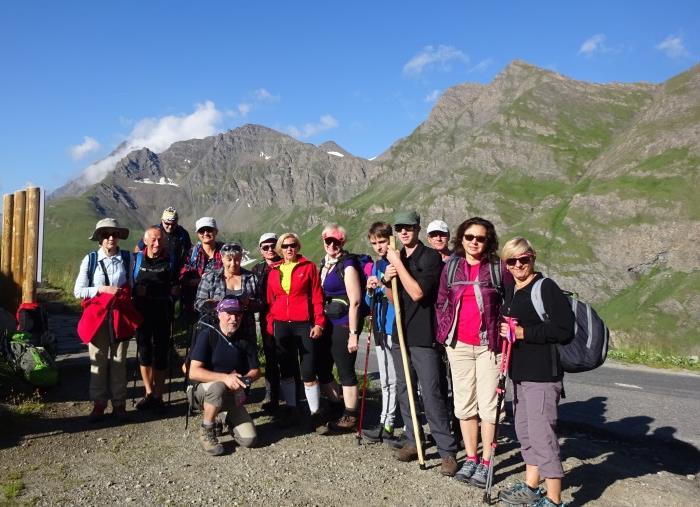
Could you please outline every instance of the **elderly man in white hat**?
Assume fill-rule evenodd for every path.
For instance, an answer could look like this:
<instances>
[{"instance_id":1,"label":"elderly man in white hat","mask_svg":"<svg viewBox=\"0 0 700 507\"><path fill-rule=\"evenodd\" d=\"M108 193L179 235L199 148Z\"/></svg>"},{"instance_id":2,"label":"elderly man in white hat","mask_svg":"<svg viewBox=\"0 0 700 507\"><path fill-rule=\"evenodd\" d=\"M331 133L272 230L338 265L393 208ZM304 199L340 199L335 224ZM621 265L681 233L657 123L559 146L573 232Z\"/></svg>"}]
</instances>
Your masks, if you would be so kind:
<instances>
[{"instance_id":1,"label":"elderly man in white hat","mask_svg":"<svg viewBox=\"0 0 700 507\"><path fill-rule=\"evenodd\" d=\"M98 242L100 248L95 252L91 252L83 258L74 287L74 296L81 299L92 298L102 293L116 294L124 287L128 287L131 279L130 273L131 259L130 252L119 249L119 240L128 238L129 230L120 226L115 218L106 218L97 222L93 233L89 239ZM90 398L93 402L93 409L88 419L93 423L102 419L109 400L111 399L113 415L122 423L126 420L127 375L126 360L128 341L115 341L110 332L109 319L105 318L103 322L88 345L90 361Z\"/></svg>"},{"instance_id":2,"label":"elderly man in white hat","mask_svg":"<svg viewBox=\"0 0 700 507\"><path fill-rule=\"evenodd\" d=\"M444 263L450 256L451 252L448 245L449 244L450 234L447 224L441 220L433 220L428 225L426 231L429 245L440 253Z\"/></svg>"}]
</instances>

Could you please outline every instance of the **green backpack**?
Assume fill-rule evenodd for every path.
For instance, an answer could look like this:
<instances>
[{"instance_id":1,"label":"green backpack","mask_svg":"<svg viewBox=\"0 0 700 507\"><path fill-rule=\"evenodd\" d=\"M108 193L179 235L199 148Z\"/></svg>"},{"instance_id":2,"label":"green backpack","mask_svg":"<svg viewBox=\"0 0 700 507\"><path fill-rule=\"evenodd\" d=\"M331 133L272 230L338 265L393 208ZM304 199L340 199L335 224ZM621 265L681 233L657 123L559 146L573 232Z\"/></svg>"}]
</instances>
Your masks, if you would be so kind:
<instances>
[{"instance_id":1,"label":"green backpack","mask_svg":"<svg viewBox=\"0 0 700 507\"><path fill-rule=\"evenodd\" d=\"M22 374L27 381L33 385L39 387L52 387L58 383L58 370L54 360L44 347L36 346L31 344L31 334L22 332L16 332L11 337L7 345L6 355L9 363L14 367L17 372Z\"/></svg>"}]
</instances>

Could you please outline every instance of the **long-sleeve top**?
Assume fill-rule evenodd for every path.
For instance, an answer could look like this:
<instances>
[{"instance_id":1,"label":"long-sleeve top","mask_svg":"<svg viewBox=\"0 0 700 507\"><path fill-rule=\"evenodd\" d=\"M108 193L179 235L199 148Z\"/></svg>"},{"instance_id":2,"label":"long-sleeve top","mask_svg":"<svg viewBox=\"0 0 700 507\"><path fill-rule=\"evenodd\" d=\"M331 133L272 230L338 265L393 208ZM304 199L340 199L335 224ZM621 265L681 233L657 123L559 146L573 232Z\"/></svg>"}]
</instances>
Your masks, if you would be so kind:
<instances>
[{"instance_id":1,"label":"long-sleeve top","mask_svg":"<svg viewBox=\"0 0 700 507\"><path fill-rule=\"evenodd\" d=\"M551 382L561 380L563 374L556 345L568 343L573 337L575 319L568 300L556 283L547 277L542 283L542 300L549 319L542 322L535 309L531 297L532 286L542 275L538 272L531 282L526 286L514 291L514 286L506 286L506 294L503 314L517 319L524 332L524 338L515 342L512 347L510 363L510 377L515 382L529 381L534 382Z\"/></svg>"},{"instance_id":2,"label":"long-sleeve top","mask_svg":"<svg viewBox=\"0 0 700 507\"><path fill-rule=\"evenodd\" d=\"M84 257L81 263L74 288L74 294L76 298L82 299L96 297L99 286L109 285L119 287L123 287L129 283L129 277L121 255L119 250L115 255L108 256L101 247L97 252L97 265L93 277L93 283L89 286L89 276L88 272L89 262L89 254ZM105 279L104 274L100 265L100 261L103 261L108 278L108 280Z\"/></svg>"}]
</instances>

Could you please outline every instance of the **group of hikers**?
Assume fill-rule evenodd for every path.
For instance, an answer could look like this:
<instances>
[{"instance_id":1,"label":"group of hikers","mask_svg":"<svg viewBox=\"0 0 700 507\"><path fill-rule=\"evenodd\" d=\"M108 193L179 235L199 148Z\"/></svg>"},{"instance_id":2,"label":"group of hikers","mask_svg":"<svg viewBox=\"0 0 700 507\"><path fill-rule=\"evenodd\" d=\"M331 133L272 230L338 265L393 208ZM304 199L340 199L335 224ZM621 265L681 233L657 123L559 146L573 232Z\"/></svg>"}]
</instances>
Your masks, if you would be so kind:
<instances>
[{"instance_id":1,"label":"group of hikers","mask_svg":"<svg viewBox=\"0 0 700 507\"><path fill-rule=\"evenodd\" d=\"M217 220L205 216L196 221L197 242L193 245L174 208L165 209L159 224L147 229L133 253L119 248L119 241L127 239L130 232L111 217L98 221L91 237L100 247L83 258L75 286L75 297L84 299L84 319L92 319L92 336L89 342L91 422L103 419L109 400L116 420L127 420L126 338L135 333L145 396L135 405L138 410L162 411L175 299L198 320L185 370L191 384L190 401L202 410L199 444L212 456L225 452L219 439L222 422L239 445L253 447L258 434L245 406L249 386L261 376L255 313L258 317L263 352L266 393L261 409L272 414L279 427L297 426L323 435L357 431L369 441L388 443L398 461L415 461L428 437L414 420L424 417L441 460L440 473L480 488L487 487L498 423L505 417L498 392L503 373L502 352L509 343L508 375L512 379L514 424L526 468L524 480L500 492L499 499L509 505L560 506L563 471L556 432L557 413L564 373L553 345L569 341L574 331L574 317L566 297L554 281L535 271L536 251L527 239L516 236L501 247L493 223L477 216L459 223L452 239L446 222L434 219L426 228L428 247L419 238L422 220L416 211L397 211L392 222L375 222L366 230L375 259L346 251L347 232L340 224L327 224L320 233L325 255L318 265L301 254L301 238L293 232L261 234L258 244L261 260L249 270L241 267L244 251L240 243L217 241ZM381 390L381 413L374 425L360 420L361 397L356 366L360 335L367 320L377 359ZM543 320L533 304L531 293L536 284L548 318ZM462 439L467 456L460 466L456 459ZM417 413L413 399L418 399L422 415ZM401 436L397 430L401 420L405 426Z\"/></svg>"}]
</instances>

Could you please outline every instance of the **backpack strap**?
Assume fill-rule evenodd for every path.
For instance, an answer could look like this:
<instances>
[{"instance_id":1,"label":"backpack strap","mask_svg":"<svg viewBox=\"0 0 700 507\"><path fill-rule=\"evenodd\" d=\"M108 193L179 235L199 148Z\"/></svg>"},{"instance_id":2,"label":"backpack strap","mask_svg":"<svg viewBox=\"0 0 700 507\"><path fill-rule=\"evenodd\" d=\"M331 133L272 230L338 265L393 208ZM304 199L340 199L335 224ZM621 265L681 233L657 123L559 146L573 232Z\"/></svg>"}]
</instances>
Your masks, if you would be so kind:
<instances>
[{"instance_id":1,"label":"backpack strap","mask_svg":"<svg viewBox=\"0 0 700 507\"><path fill-rule=\"evenodd\" d=\"M104 259L103 259L99 261L99 264L103 273L106 285L110 285L110 282L105 265L104 264Z\"/></svg>"},{"instance_id":2,"label":"backpack strap","mask_svg":"<svg viewBox=\"0 0 700 507\"><path fill-rule=\"evenodd\" d=\"M88 272L87 270L88 278L88 286L91 287L94 285L94 274L96 270L97 266L97 251L94 250L89 252L88 257Z\"/></svg>"},{"instance_id":3,"label":"backpack strap","mask_svg":"<svg viewBox=\"0 0 700 507\"><path fill-rule=\"evenodd\" d=\"M130 251L126 250L120 250L120 254L124 267L126 275L127 283L131 277L131 261L132 255Z\"/></svg>"},{"instance_id":4,"label":"backpack strap","mask_svg":"<svg viewBox=\"0 0 700 507\"><path fill-rule=\"evenodd\" d=\"M494 255L489 258L489 265L492 285L496 288L497 292L504 298L504 291L502 283L502 279L501 266L500 259Z\"/></svg>"},{"instance_id":5,"label":"backpack strap","mask_svg":"<svg viewBox=\"0 0 700 507\"><path fill-rule=\"evenodd\" d=\"M545 310L542 297L541 288L543 282L545 279L544 277L535 281L532 288L531 293L531 300L534 307L539 317L543 322L549 320L549 318Z\"/></svg>"},{"instance_id":6,"label":"backpack strap","mask_svg":"<svg viewBox=\"0 0 700 507\"><path fill-rule=\"evenodd\" d=\"M135 254L134 264L134 268L132 274L132 278L133 282L136 282L138 278L139 273L143 258L143 253L144 252L140 251Z\"/></svg>"},{"instance_id":7,"label":"backpack strap","mask_svg":"<svg viewBox=\"0 0 700 507\"><path fill-rule=\"evenodd\" d=\"M459 258L456 256L450 256L447 262L447 288L449 292L453 284L457 269L458 265Z\"/></svg>"}]
</instances>

